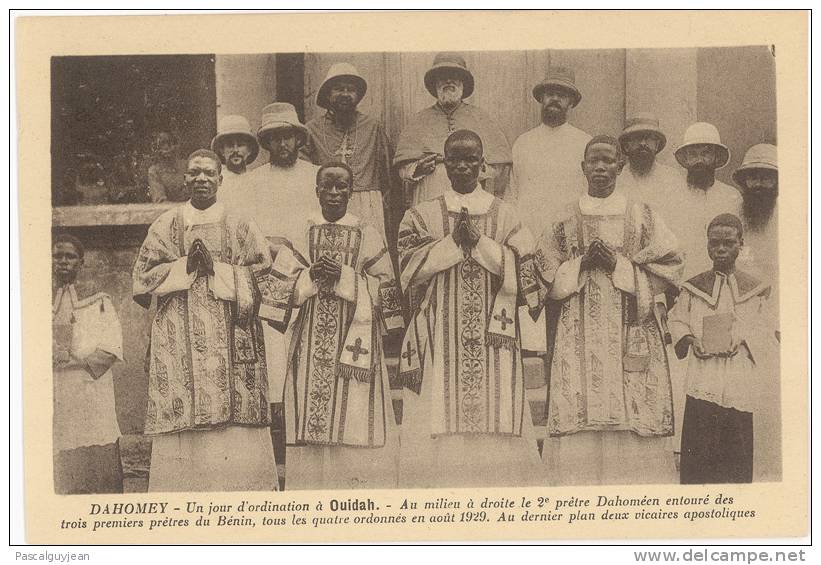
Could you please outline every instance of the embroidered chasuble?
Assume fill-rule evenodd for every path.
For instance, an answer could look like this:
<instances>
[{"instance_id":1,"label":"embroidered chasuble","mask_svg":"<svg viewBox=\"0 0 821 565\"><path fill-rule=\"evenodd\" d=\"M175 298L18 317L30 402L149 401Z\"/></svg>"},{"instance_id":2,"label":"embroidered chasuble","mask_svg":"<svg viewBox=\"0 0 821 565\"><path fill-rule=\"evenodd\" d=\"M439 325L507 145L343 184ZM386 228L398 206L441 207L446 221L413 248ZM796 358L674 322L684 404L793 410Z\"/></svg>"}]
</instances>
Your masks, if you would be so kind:
<instances>
[{"instance_id":1,"label":"embroidered chasuble","mask_svg":"<svg viewBox=\"0 0 821 565\"><path fill-rule=\"evenodd\" d=\"M673 432L672 394L669 369L660 328L653 313L654 297L678 281L682 268L682 259L674 236L647 204L630 202L617 193L605 199L583 196L569 217L546 230L537 243L536 262L541 281L549 293L547 298L560 304L555 337L548 354L550 369L548 428L553 437L587 431L630 431L643 437L670 436ZM590 242L597 237L617 252L616 270L610 275L598 267L580 272L581 260Z\"/></svg>"},{"instance_id":2,"label":"embroidered chasuble","mask_svg":"<svg viewBox=\"0 0 821 565\"><path fill-rule=\"evenodd\" d=\"M399 376L409 390L404 395L403 438L400 459L400 481L403 486L461 486L501 484L540 484L541 477L530 412L525 398L516 309L525 294L536 290L532 264L533 241L529 231L523 227L510 206L478 188L466 196L453 191L412 208L406 214L399 231L399 248L403 290L411 296L413 318L403 341ZM467 255L450 237L462 207L467 208L471 220L482 235L476 247Z\"/></svg>"},{"instance_id":3,"label":"embroidered chasuble","mask_svg":"<svg viewBox=\"0 0 821 565\"><path fill-rule=\"evenodd\" d=\"M372 117L357 111L355 123L349 128L342 128L335 124L331 112L327 111L306 123L308 134L307 143L300 150L302 156L315 165L321 165L336 161L344 162L350 166L354 174L353 194L349 203L349 211L359 216L365 223L374 227L384 236L386 233L382 194L389 194L394 182L391 170L392 152L384 128L381 123Z\"/></svg>"},{"instance_id":4,"label":"embroidered chasuble","mask_svg":"<svg viewBox=\"0 0 821 565\"><path fill-rule=\"evenodd\" d=\"M152 434L214 428L227 425L266 426L270 420L264 348L260 323L256 316L260 293L257 284L270 270L270 256L266 241L256 226L225 212L219 202L204 211L197 210L188 202L161 215L151 226L137 258L133 271L134 299L147 308L152 295L157 297L157 311L151 326L150 362L145 434ZM191 243L198 238L203 241L213 259L215 274L208 277L186 272L187 253Z\"/></svg>"},{"instance_id":5,"label":"embroidered chasuble","mask_svg":"<svg viewBox=\"0 0 821 565\"><path fill-rule=\"evenodd\" d=\"M349 213L337 222L329 223L319 213L309 217L302 238L291 247L282 247L275 260L270 293L263 293L261 313L268 312L279 330L287 326L295 308L301 307L293 326L285 388L286 437L288 445L344 446L376 448L386 446L395 424L390 398L390 391L382 346L382 333L403 327L399 292L395 284L391 262L383 238L374 228L364 223L355 215ZM311 279L307 268L322 256L328 256L343 264L341 278L332 286Z\"/></svg>"}]
</instances>

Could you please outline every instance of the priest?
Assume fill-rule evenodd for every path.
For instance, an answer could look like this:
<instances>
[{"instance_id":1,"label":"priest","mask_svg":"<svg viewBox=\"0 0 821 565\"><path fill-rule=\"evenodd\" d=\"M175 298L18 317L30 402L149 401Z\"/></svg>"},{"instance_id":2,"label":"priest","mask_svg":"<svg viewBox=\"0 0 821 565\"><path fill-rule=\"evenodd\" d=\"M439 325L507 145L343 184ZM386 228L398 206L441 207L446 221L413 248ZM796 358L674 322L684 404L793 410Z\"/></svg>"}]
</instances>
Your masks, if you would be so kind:
<instances>
[{"instance_id":1,"label":"priest","mask_svg":"<svg viewBox=\"0 0 821 565\"><path fill-rule=\"evenodd\" d=\"M384 239L377 230L347 210L356 180L350 166L337 161L322 166L317 173L316 191L321 211L304 218L302 235L290 246L281 247L274 262L272 294L264 294L260 314L270 317L280 331L291 326L284 398L287 448L286 489L395 488L398 434L393 412L383 347L383 334L403 327L400 298ZM295 321L290 322L296 308L300 309Z\"/></svg>"},{"instance_id":2,"label":"priest","mask_svg":"<svg viewBox=\"0 0 821 565\"><path fill-rule=\"evenodd\" d=\"M653 210L643 203L632 202L614 189L623 164L618 142L610 136L596 136L587 145L581 166L588 183L587 191L565 214L564 219L545 229L537 244L536 259L538 277L548 300L557 306L558 316L548 318L556 327L545 329L551 336L546 363L550 366L548 429L551 437L546 441L543 456L553 485L586 484L667 483L676 481L674 458L666 437L673 435L672 388L664 344L664 333L655 315L655 297L669 285L677 284L683 267L676 239ZM536 319L538 308L530 313Z\"/></svg>"},{"instance_id":3,"label":"priest","mask_svg":"<svg viewBox=\"0 0 821 565\"><path fill-rule=\"evenodd\" d=\"M204 148L190 154L184 179L192 199L164 213L150 227L133 268L133 296L146 309L154 297L158 306L151 327L148 396L144 433L153 436L149 490L156 492L177 492L255 490L271 491L278 489L273 451L267 428L269 420L268 388L262 331L256 312L272 265L267 242L257 226L227 212L216 198L222 178L219 156Z\"/></svg>"},{"instance_id":4,"label":"priest","mask_svg":"<svg viewBox=\"0 0 821 565\"><path fill-rule=\"evenodd\" d=\"M402 442L400 457L400 485L404 488L490 486L516 486L543 483L528 402L525 397L516 307L524 295L536 296L532 265L533 240L528 229L522 226L511 206L479 188L479 173L484 163L482 139L473 131L457 129L444 143L444 161L451 187L445 194L416 206L406 213L398 233L402 288L409 294L414 314L403 343L400 359L400 378L408 389L404 396Z\"/></svg>"}]
</instances>

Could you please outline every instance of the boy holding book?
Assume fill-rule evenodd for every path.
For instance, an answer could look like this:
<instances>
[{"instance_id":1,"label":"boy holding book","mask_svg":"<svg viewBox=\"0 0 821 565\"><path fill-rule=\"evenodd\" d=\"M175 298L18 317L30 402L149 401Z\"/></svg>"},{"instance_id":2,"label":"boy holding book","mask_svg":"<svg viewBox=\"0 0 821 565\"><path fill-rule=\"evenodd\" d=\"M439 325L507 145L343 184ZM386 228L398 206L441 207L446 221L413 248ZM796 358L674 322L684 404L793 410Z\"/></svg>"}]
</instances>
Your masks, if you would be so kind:
<instances>
[{"instance_id":1,"label":"boy holding book","mask_svg":"<svg viewBox=\"0 0 821 565\"><path fill-rule=\"evenodd\" d=\"M721 214L710 222L707 232L708 255L713 262L713 268L694 277L684 283L678 300L670 315L670 328L677 356L681 359L687 358L687 394L682 432L680 478L681 484L726 483L752 482L753 466L753 419L756 391L760 376L757 366L770 351L768 342L773 336L769 330L768 301L771 286L735 268L735 263L743 244L743 228L739 218L731 214Z\"/></svg>"}]
</instances>

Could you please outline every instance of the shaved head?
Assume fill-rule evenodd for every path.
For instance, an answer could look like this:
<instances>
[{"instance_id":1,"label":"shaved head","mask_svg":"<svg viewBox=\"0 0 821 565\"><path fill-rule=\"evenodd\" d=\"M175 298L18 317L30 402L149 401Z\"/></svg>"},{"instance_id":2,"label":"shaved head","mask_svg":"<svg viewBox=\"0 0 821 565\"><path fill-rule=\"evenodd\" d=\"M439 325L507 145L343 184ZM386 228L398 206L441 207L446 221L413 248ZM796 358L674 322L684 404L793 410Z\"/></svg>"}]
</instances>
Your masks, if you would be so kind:
<instances>
[{"instance_id":1,"label":"shaved head","mask_svg":"<svg viewBox=\"0 0 821 565\"><path fill-rule=\"evenodd\" d=\"M479 135L471 130L461 129L462 130L457 130L450 134L446 141L445 140L444 151L445 155L447 156L451 147L458 142L464 143L468 142L477 144L481 152L483 155L483 144Z\"/></svg>"}]
</instances>

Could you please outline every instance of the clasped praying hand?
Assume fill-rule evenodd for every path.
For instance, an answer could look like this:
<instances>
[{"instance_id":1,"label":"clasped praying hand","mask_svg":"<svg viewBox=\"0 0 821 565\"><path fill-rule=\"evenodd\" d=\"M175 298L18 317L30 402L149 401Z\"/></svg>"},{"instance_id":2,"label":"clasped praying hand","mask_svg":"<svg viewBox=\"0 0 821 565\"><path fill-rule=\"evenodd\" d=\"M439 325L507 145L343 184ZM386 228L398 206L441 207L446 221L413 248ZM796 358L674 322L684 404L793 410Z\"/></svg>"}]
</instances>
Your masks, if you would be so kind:
<instances>
[{"instance_id":1,"label":"clasped praying hand","mask_svg":"<svg viewBox=\"0 0 821 565\"><path fill-rule=\"evenodd\" d=\"M196 271L198 276L214 275L214 266L212 256L201 239L197 238L192 244L187 257L186 270L188 274L192 273Z\"/></svg>"},{"instance_id":2,"label":"clasped praying hand","mask_svg":"<svg viewBox=\"0 0 821 565\"><path fill-rule=\"evenodd\" d=\"M467 209L463 207L458 218L457 218L452 236L455 242L466 254L470 254L473 248L478 244L481 234L470 218Z\"/></svg>"},{"instance_id":3,"label":"clasped praying hand","mask_svg":"<svg viewBox=\"0 0 821 565\"><path fill-rule=\"evenodd\" d=\"M336 283L341 278L341 263L327 255L323 255L309 267L309 275L314 282L323 282L331 285Z\"/></svg>"},{"instance_id":4,"label":"clasped praying hand","mask_svg":"<svg viewBox=\"0 0 821 565\"><path fill-rule=\"evenodd\" d=\"M604 242L597 238L590 243L586 252L582 258L581 265L581 270L588 270L594 267L598 267L609 273L613 273L615 269L617 260L615 251L608 247Z\"/></svg>"}]
</instances>

